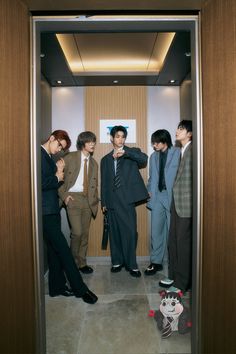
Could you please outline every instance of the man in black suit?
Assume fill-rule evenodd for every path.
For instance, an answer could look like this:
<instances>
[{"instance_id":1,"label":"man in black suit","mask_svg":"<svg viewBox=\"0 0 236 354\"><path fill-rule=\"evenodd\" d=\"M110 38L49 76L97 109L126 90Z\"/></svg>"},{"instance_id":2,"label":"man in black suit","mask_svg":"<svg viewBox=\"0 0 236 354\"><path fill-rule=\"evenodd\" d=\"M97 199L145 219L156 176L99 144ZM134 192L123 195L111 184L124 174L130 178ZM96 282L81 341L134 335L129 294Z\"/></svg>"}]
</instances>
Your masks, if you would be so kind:
<instances>
[{"instance_id":1,"label":"man in black suit","mask_svg":"<svg viewBox=\"0 0 236 354\"><path fill-rule=\"evenodd\" d=\"M111 152L102 158L101 163L101 201L103 213L107 210L110 229L110 244L112 267L111 272L115 273L120 272L123 266L129 271L131 276L140 278L141 274L136 263L137 229L135 203L143 201L148 198L148 193L143 180L138 169L146 167L148 156L138 148L130 148L124 145L127 135L127 131L125 127L121 126L114 126L111 130L110 134L112 143L114 148Z\"/></svg>"},{"instance_id":2,"label":"man in black suit","mask_svg":"<svg viewBox=\"0 0 236 354\"><path fill-rule=\"evenodd\" d=\"M61 230L61 225L59 204L58 195L58 188L64 178L64 159L59 159L56 165L51 156L62 150L70 148L71 142L67 132L60 130L55 130L50 136L46 142L41 147L41 161L42 183L42 203L43 225L43 232L45 240L47 244L49 275L49 295L53 297L58 295L69 296L73 295L82 298L84 302L94 304L97 300L97 296L91 292L83 281L79 271L74 261L73 257L66 240ZM66 286L66 276L70 284L71 290Z\"/></svg>"}]
</instances>

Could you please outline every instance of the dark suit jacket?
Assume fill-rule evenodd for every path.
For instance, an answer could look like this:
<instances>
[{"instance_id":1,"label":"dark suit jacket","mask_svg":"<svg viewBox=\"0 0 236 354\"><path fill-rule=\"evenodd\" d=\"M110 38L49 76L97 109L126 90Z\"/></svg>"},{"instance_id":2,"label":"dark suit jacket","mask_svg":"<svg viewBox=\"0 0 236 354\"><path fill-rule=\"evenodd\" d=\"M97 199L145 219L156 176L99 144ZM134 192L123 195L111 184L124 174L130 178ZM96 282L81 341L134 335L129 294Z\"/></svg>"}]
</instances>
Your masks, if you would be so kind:
<instances>
[{"instance_id":1,"label":"dark suit jacket","mask_svg":"<svg viewBox=\"0 0 236 354\"><path fill-rule=\"evenodd\" d=\"M141 175L140 174L139 169L145 167L147 163L148 156L138 148L130 148L124 145L125 154L121 157L120 166L120 174L121 186L118 191L124 196L124 200L129 204L138 202L144 200L148 199L148 193ZM115 173L114 166L113 151L103 157L101 161L101 203L102 207L113 208L114 202L115 204L113 189L114 191L114 179Z\"/></svg>"},{"instance_id":2,"label":"dark suit jacket","mask_svg":"<svg viewBox=\"0 0 236 354\"><path fill-rule=\"evenodd\" d=\"M55 175L57 168L55 163L45 150L45 149L41 147L41 170L42 176L41 174L42 192L42 211L43 215L55 214L59 213L59 207L58 190L59 184L58 179Z\"/></svg>"}]
</instances>

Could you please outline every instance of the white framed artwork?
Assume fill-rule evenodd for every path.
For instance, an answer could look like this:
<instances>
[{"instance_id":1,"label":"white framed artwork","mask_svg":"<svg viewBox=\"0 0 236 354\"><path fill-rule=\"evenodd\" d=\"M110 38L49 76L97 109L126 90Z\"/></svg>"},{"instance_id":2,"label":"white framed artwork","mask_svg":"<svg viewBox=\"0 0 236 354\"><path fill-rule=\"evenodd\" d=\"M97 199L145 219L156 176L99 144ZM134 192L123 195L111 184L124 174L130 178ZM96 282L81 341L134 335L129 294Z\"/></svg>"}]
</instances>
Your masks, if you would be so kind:
<instances>
[{"instance_id":1,"label":"white framed artwork","mask_svg":"<svg viewBox=\"0 0 236 354\"><path fill-rule=\"evenodd\" d=\"M119 125L124 126L127 130L128 134L126 139L126 143L136 143L136 120L134 119L101 119L100 122L100 143L110 143L110 132L113 126Z\"/></svg>"}]
</instances>

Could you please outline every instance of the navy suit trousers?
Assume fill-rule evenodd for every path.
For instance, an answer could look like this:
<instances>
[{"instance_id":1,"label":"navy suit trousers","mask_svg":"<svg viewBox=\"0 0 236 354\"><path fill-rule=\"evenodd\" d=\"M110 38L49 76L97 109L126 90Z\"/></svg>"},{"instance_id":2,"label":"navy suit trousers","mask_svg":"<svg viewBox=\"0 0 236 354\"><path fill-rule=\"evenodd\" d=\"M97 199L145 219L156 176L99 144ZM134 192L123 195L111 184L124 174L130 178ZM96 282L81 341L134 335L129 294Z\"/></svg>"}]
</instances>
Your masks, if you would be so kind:
<instances>
[{"instance_id":1,"label":"navy suit trousers","mask_svg":"<svg viewBox=\"0 0 236 354\"><path fill-rule=\"evenodd\" d=\"M61 223L60 214L51 214L49 215L43 215L43 232L45 240L47 244L48 259L49 273L49 293L51 296L55 295L59 293L65 289L66 280L65 275L66 275L72 289L77 296L83 296L88 289L82 278L78 269L74 261L71 251L65 238L61 230Z\"/></svg>"},{"instance_id":2,"label":"navy suit trousers","mask_svg":"<svg viewBox=\"0 0 236 354\"><path fill-rule=\"evenodd\" d=\"M118 189L113 191L114 195L115 204L114 208L108 210L108 217L110 228L110 240L111 260L113 265L125 265L127 269L137 269L136 255L137 239L137 220L135 207L135 203L129 204L126 202L123 194Z\"/></svg>"},{"instance_id":3,"label":"navy suit trousers","mask_svg":"<svg viewBox=\"0 0 236 354\"><path fill-rule=\"evenodd\" d=\"M192 218L184 217L179 217L176 211L175 206L174 199L171 208L171 216L169 238L168 246L169 256L169 278L174 280L174 286L184 291L188 290L191 286L192 262Z\"/></svg>"}]
</instances>

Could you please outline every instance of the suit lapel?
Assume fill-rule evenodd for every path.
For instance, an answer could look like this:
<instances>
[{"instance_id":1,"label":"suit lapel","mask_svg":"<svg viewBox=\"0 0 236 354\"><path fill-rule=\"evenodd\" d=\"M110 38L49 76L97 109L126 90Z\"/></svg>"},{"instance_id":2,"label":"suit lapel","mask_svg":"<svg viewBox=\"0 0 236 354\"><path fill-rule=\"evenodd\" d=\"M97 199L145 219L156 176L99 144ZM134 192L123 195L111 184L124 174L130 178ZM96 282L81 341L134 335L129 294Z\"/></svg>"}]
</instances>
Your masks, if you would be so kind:
<instances>
[{"instance_id":1,"label":"suit lapel","mask_svg":"<svg viewBox=\"0 0 236 354\"><path fill-rule=\"evenodd\" d=\"M167 158L165 168L166 172L168 170L170 163L172 159L173 153L173 151L174 153L173 148L169 148L171 149L168 149Z\"/></svg>"},{"instance_id":2,"label":"suit lapel","mask_svg":"<svg viewBox=\"0 0 236 354\"><path fill-rule=\"evenodd\" d=\"M71 188L75 183L76 181L80 171L81 161L81 152L79 151L75 156L74 158L73 156L73 173L71 181L72 182L70 186Z\"/></svg>"},{"instance_id":3,"label":"suit lapel","mask_svg":"<svg viewBox=\"0 0 236 354\"><path fill-rule=\"evenodd\" d=\"M159 165L160 153L159 152L155 152L155 156L154 154L155 158L155 166L154 167L156 168L157 176L159 173Z\"/></svg>"},{"instance_id":4,"label":"suit lapel","mask_svg":"<svg viewBox=\"0 0 236 354\"><path fill-rule=\"evenodd\" d=\"M54 161L49 155L43 147L41 147L41 149L45 157L53 171L54 174L57 169L56 165Z\"/></svg>"},{"instance_id":5,"label":"suit lapel","mask_svg":"<svg viewBox=\"0 0 236 354\"><path fill-rule=\"evenodd\" d=\"M90 155L89 162L88 175L88 179L90 182L93 175L94 167L94 162L91 156Z\"/></svg>"},{"instance_id":6,"label":"suit lapel","mask_svg":"<svg viewBox=\"0 0 236 354\"><path fill-rule=\"evenodd\" d=\"M188 154L190 149L191 149L191 142L188 147L186 149L182 158L181 159L181 153L180 155L181 161L180 159L180 163L177 174L176 181L179 179L182 174L184 167L186 158Z\"/></svg>"},{"instance_id":7,"label":"suit lapel","mask_svg":"<svg viewBox=\"0 0 236 354\"><path fill-rule=\"evenodd\" d=\"M114 162L113 155L113 151L111 151L108 156L109 165L110 173L112 173L113 177L115 175Z\"/></svg>"}]
</instances>

